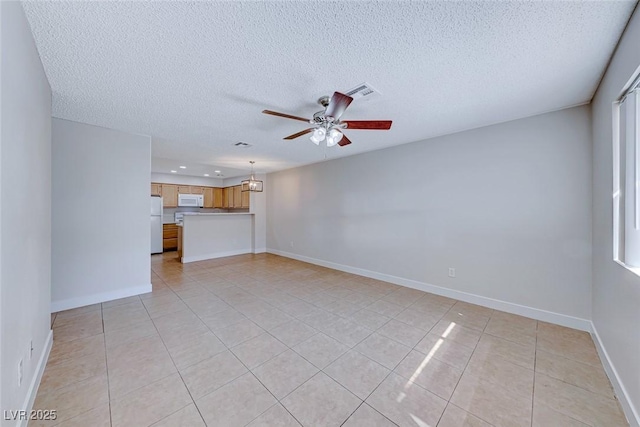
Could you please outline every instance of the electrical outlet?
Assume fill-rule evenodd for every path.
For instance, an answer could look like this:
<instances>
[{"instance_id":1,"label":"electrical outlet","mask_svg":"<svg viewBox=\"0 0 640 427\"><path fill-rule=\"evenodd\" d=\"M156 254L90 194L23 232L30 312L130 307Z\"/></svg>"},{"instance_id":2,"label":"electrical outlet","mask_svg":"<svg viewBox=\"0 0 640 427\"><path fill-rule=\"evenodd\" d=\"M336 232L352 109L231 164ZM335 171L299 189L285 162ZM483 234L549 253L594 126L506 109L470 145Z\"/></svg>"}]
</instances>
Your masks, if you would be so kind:
<instances>
[{"instance_id":1,"label":"electrical outlet","mask_svg":"<svg viewBox=\"0 0 640 427\"><path fill-rule=\"evenodd\" d=\"M451 266L448 270L448 276L452 278L455 278L456 276L455 268L451 268Z\"/></svg>"},{"instance_id":2,"label":"electrical outlet","mask_svg":"<svg viewBox=\"0 0 640 427\"><path fill-rule=\"evenodd\" d=\"M23 376L23 361L22 358L19 362L18 367L18 378L17 376L18 382L18 387L20 387L22 382Z\"/></svg>"},{"instance_id":3,"label":"electrical outlet","mask_svg":"<svg viewBox=\"0 0 640 427\"><path fill-rule=\"evenodd\" d=\"M294 245L294 242L292 241L291 240L290 245L293 249Z\"/></svg>"}]
</instances>

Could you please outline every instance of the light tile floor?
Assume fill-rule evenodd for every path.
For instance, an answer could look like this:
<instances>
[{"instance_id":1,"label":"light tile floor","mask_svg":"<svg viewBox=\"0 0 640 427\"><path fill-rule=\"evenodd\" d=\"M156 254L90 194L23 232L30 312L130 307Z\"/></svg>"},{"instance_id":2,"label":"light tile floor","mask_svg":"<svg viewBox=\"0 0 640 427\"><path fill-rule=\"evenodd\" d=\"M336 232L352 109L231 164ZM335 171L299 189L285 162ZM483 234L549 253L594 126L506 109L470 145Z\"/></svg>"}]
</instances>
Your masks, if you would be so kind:
<instances>
[{"instance_id":1,"label":"light tile floor","mask_svg":"<svg viewBox=\"0 0 640 427\"><path fill-rule=\"evenodd\" d=\"M233 257L183 265L177 262L175 253L152 256L152 293L53 314L54 344L33 409L57 409L59 419L47 425L74 426L254 426L496 426L627 426L589 334L374 280L266 254Z\"/></svg>"}]
</instances>

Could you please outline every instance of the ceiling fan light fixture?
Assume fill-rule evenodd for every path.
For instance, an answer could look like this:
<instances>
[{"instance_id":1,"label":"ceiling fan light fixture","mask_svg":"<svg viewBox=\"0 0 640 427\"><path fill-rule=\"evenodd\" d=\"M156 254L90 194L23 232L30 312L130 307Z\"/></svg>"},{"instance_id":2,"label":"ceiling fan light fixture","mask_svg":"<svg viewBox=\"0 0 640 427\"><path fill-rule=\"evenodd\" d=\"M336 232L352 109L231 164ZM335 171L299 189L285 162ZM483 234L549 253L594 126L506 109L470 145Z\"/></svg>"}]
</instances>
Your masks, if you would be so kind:
<instances>
[{"instance_id":1,"label":"ceiling fan light fixture","mask_svg":"<svg viewBox=\"0 0 640 427\"><path fill-rule=\"evenodd\" d=\"M317 145L319 145L319 143L325 139L326 135L326 131L324 128L320 127L316 129L315 129L310 139L313 142Z\"/></svg>"},{"instance_id":2,"label":"ceiling fan light fixture","mask_svg":"<svg viewBox=\"0 0 640 427\"><path fill-rule=\"evenodd\" d=\"M340 131L336 129L332 129L326 137L327 145L328 147L332 147L338 144L338 142L342 139L343 135Z\"/></svg>"}]
</instances>

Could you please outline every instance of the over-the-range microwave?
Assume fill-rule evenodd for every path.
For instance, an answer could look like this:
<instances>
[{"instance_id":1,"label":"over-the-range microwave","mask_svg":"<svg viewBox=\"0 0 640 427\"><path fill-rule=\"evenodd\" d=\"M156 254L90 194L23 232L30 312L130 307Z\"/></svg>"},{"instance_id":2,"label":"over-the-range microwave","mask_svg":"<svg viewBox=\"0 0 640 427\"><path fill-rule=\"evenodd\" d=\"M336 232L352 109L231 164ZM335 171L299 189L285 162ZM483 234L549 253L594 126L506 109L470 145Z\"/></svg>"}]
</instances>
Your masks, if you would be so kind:
<instances>
[{"instance_id":1,"label":"over-the-range microwave","mask_svg":"<svg viewBox=\"0 0 640 427\"><path fill-rule=\"evenodd\" d=\"M199 194L178 194L178 207L203 207L204 201L204 196Z\"/></svg>"}]
</instances>

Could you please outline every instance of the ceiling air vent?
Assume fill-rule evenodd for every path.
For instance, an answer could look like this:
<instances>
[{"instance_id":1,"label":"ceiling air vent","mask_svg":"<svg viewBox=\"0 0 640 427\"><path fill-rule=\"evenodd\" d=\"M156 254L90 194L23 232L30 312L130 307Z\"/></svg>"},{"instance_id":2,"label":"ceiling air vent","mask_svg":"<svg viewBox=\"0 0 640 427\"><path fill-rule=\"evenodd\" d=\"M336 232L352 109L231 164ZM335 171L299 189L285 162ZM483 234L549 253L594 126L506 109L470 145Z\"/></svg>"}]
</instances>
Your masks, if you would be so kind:
<instances>
[{"instance_id":1,"label":"ceiling air vent","mask_svg":"<svg viewBox=\"0 0 640 427\"><path fill-rule=\"evenodd\" d=\"M246 148L251 147L251 144L243 142L238 142L233 145L237 147Z\"/></svg>"},{"instance_id":2,"label":"ceiling air vent","mask_svg":"<svg viewBox=\"0 0 640 427\"><path fill-rule=\"evenodd\" d=\"M377 90L367 83L365 82L344 93L349 96L356 100L363 98L371 98L375 97L381 94Z\"/></svg>"}]
</instances>

